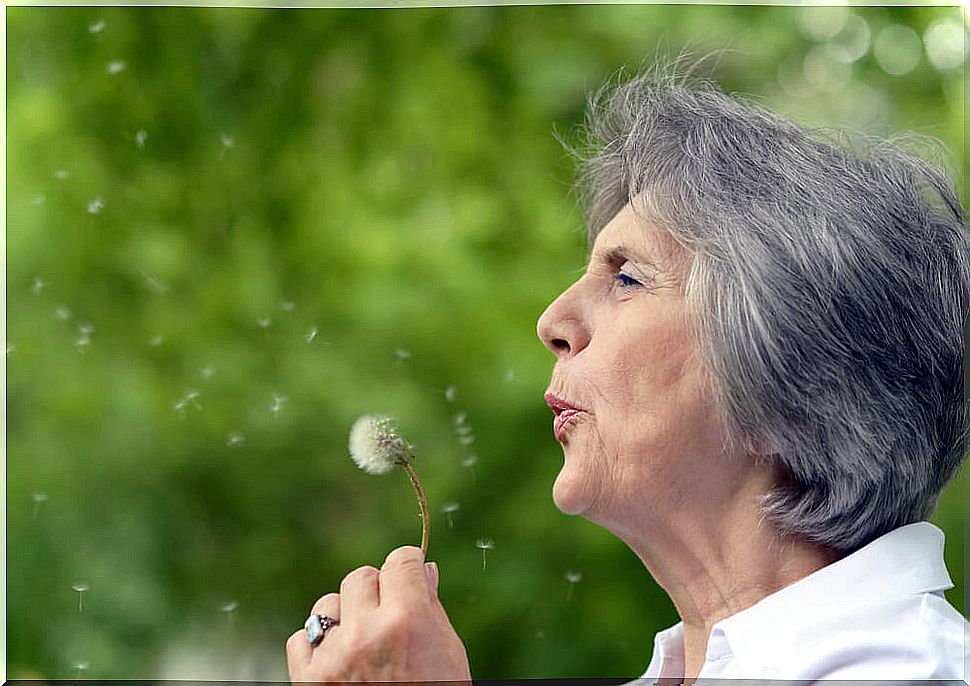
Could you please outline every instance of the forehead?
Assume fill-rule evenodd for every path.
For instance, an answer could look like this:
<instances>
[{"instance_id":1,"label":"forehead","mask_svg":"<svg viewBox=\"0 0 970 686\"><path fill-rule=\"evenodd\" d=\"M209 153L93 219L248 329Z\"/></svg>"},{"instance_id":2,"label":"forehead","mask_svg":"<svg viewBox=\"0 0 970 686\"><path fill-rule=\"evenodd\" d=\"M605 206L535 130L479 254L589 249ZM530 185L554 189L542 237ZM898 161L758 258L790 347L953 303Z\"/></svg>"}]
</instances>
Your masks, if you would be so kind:
<instances>
[{"instance_id":1,"label":"forehead","mask_svg":"<svg viewBox=\"0 0 970 686\"><path fill-rule=\"evenodd\" d=\"M676 266L682 266L687 251L666 229L656 223L637 215L631 204L627 203L599 233L596 237L590 257L591 261L606 258L621 252L633 260L646 262L659 268L672 269Z\"/></svg>"}]
</instances>

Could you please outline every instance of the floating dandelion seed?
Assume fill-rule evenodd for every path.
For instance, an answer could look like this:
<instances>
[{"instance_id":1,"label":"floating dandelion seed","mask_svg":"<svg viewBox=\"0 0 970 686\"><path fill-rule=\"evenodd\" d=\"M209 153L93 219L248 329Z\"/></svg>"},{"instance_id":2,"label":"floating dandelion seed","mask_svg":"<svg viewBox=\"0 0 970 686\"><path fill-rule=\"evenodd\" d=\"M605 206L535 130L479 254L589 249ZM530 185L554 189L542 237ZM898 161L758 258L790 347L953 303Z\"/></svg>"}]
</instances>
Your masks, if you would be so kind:
<instances>
[{"instance_id":1,"label":"floating dandelion seed","mask_svg":"<svg viewBox=\"0 0 970 686\"><path fill-rule=\"evenodd\" d=\"M475 482L475 475L474 466L477 462L478 458L477 454L470 454L461 461L461 466L466 468L470 471L472 478L473 485Z\"/></svg>"},{"instance_id":2,"label":"floating dandelion seed","mask_svg":"<svg viewBox=\"0 0 970 686\"><path fill-rule=\"evenodd\" d=\"M453 423L456 428L456 430L460 427L464 426L467 420L467 414L464 412L460 412L453 416Z\"/></svg>"},{"instance_id":3,"label":"floating dandelion seed","mask_svg":"<svg viewBox=\"0 0 970 686\"><path fill-rule=\"evenodd\" d=\"M243 445L245 441L245 437L241 433L233 432L228 435L226 443L228 447L237 447Z\"/></svg>"},{"instance_id":4,"label":"floating dandelion seed","mask_svg":"<svg viewBox=\"0 0 970 686\"><path fill-rule=\"evenodd\" d=\"M446 401L450 403L454 402L457 396L457 387L453 384L448 386L445 390L445 397Z\"/></svg>"},{"instance_id":5,"label":"floating dandelion seed","mask_svg":"<svg viewBox=\"0 0 970 686\"><path fill-rule=\"evenodd\" d=\"M295 302L291 300L285 300L281 302L281 307L284 311L291 312L295 310L296 306Z\"/></svg>"},{"instance_id":6,"label":"floating dandelion seed","mask_svg":"<svg viewBox=\"0 0 970 686\"><path fill-rule=\"evenodd\" d=\"M185 417L185 410L190 405L200 412L203 408L197 399L200 394L198 390L190 389L183 397L173 403L173 408L180 416L183 420Z\"/></svg>"},{"instance_id":7,"label":"floating dandelion seed","mask_svg":"<svg viewBox=\"0 0 970 686\"><path fill-rule=\"evenodd\" d=\"M272 319L269 317L264 317L257 320L257 325L264 330L269 328L272 323Z\"/></svg>"},{"instance_id":8,"label":"floating dandelion seed","mask_svg":"<svg viewBox=\"0 0 970 686\"><path fill-rule=\"evenodd\" d=\"M287 396L283 395L273 394L273 403L270 409L276 419L282 410L284 405L287 400Z\"/></svg>"},{"instance_id":9,"label":"floating dandelion seed","mask_svg":"<svg viewBox=\"0 0 970 686\"><path fill-rule=\"evenodd\" d=\"M238 602L234 600L225 603L220 606L220 611L227 615L228 626L230 631L232 630L234 612L238 606Z\"/></svg>"},{"instance_id":10,"label":"floating dandelion seed","mask_svg":"<svg viewBox=\"0 0 970 686\"><path fill-rule=\"evenodd\" d=\"M44 204L46 197L42 194L38 195L33 198L33 204L37 206Z\"/></svg>"},{"instance_id":11,"label":"floating dandelion seed","mask_svg":"<svg viewBox=\"0 0 970 686\"><path fill-rule=\"evenodd\" d=\"M156 277L149 274L143 271L139 272L143 278L148 289L158 294L163 295L169 291L169 287L162 281Z\"/></svg>"},{"instance_id":12,"label":"floating dandelion seed","mask_svg":"<svg viewBox=\"0 0 970 686\"><path fill-rule=\"evenodd\" d=\"M71 318L72 314L70 309L65 306L60 306L56 308L54 313L56 318L62 321L65 321Z\"/></svg>"},{"instance_id":13,"label":"floating dandelion seed","mask_svg":"<svg viewBox=\"0 0 970 686\"><path fill-rule=\"evenodd\" d=\"M452 514L458 510L461 505L457 502L454 501L445 503L442 507L442 511L446 514L449 528L453 528L454 525L453 522Z\"/></svg>"},{"instance_id":14,"label":"floating dandelion seed","mask_svg":"<svg viewBox=\"0 0 970 686\"><path fill-rule=\"evenodd\" d=\"M34 506L32 514L32 518L36 518L38 514L40 508L42 504L48 500L48 494L43 492L33 492L32 495L32 499L34 502Z\"/></svg>"},{"instance_id":15,"label":"floating dandelion seed","mask_svg":"<svg viewBox=\"0 0 970 686\"><path fill-rule=\"evenodd\" d=\"M398 359L398 364L405 360L410 359L412 355L410 351L400 348L395 348L394 353Z\"/></svg>"},{"instance_id":16,"label":"floating dandelion seed","mask_svg":"<svg viewBox=\"0 0 970 686\"><path fill-rule=\"evenodd\" d=\"M63 169L58 169L53 172L53 177L59 180L64 180L68 179L70 175L68 171Z\"/></svg>"},{"instance_id":17,"label":"floating dandelion seed","mask_svg":"<svg viewBox=\"0 0 970 686\"><path fill-rule=\"evenodd\" d=\"M91 214L99 214L102 210L104 206L103 200L99 197L96 198L87 204L87 212Z\"/></svg>"},{"instance_id":18,"label":"floating dandelion seed","mask_svg":"<svg viewBox=\"0 0 970 686\"><path fill-rule=\"evenodd\" d=\"M159 334L153 337L147 342L150 347L157 347L161 346L164 341L163 336Z\"/></svg>"},{"instance_id":19,"label":"floating dandelion seed","mask_svg":"<svg viewBox=\"0 0 970 686\"><path fill-rule=\"evenodd\" d=\"M101 32L105 28L106 24L105 20L102 19L88 26L88 30L90 34L97 34Z\"/></svg>"},{"instance_id":20,"label":"floating dandelion seed","mask_svg":"<svg viewBox=\"0 0 970 686\"><path fill-rule=\"evenodd\" d=\"M220 138L222 145L226 148L230 148L234 147L235 143L234 138L226 134L222 134Z\"/></svg>"},{"instance_id":21,"label":"floating dandelion seed","mask_svg":"<svg viewBox=\"0 0 970 686\"><path fill-rule=\"evenodd\" d=\"M474 441L474 436L470 434L464 435L460 435L458 440L460 444L466 446L471 445Z\"/></svg>"},{"instance_id":22,"label":"floating dandelion seed","mask_svg":"<svg viewBox=\"0 0 970 686\"><path fill-rule=\"evenodd\" d=\"M415 458L411 446L397 431L390 416L364 415L357 419L351 429L349 439L349 450L351 458L365 472L371 474L383 474L398 466L404 468L415 490L419 505L422 522L422 535L421 550L426 556L429 534L429 519L427 503L424 491L412 466Z\"/></svg>"},{"instance_id":23,"label":"floating dandelion seed","mask_svg":"<svg viewBox=\"0 0 970 686\"><path fill-rule=\"evenodd\" d=\"M116 75L125 70L126 66L127 66L124 60L113 60L107 64L106 69L106 73L110 75Z\"/></svg>"},{"instance_id":24,"label":"floating dandelion seed","mask_svg":"<svg viewBox=\"0 0 970 686\"><path fill-rule=\"evenodd\" d=\"M316 337L319 331L316 326L312 326L308 332L304 337L304 339L307 343L311 343Z\"/></svg>"},{"instance_id":25,"label":"floating dandelion seed","mask_svg":"<svg viewBox=\"0 0 970 686\"><path fill-rule=\"evenodd\" d=\"M90 664L86 661L80 661L75 663L74 663L73 667L77 672L76 678L79 680L81 677L81 673L88 670Z\"/></svg>"},{"instance_id":26,"label":"floating dandelion seed","mask_svg":"<svg viewBox=\"0 0 970 686\"><path fill-rule=\"evenodd\" d=\"M494 548L494 542L492 539L485 538L476 540L476 547L482 550L483 562L483 572L486 568L486 551Z\"/></svg>"},{"instance_id":27,"label":"floating dandelion seed","mask_svg":"<svg viewBox=\"0 0 970 686\"><path fill-rule=\"evenodd\" d=\"M208 365L199 370L203 380L207 382L212 379L215 373L215 367L211 365Z\"/></svg>"},{"instance_id":28,"label":"floating dandelion seed","mask_svg":"<svg viewBox=\"0 0 970 686\"><path fill-rule=\"evenodd\" d=\"M75 582L72 586L73 590L79 593L79 602L78 609L79 613L83 611L83 594L90 589L88 584L83 582Z\"/></svg>"},{"instance_id":29,"label":"floating dandelion seed","mask_svg":"<svg viewBox=\"0 0 970 686\"><path fill-rule=\"evenodd\" d=\"M32 294L37 295L41 293L46 284L40 277L35 276L32 284L31 289Z\"/></svg>"},{"instance_id":30,"label":"floating dandelion seed","mask_svg":"<svg viewBox=\"0 0 970 686\"><path fill-rule=\"evenodd\" d=\"M566 602L569 602L575 585L581 581L582 577L582 572L579 571L567 570L564 576L569 584L566 597Z\"/></svg>"},{"instance_id":31,"label":"floating dandelion seed","mask_svg":"<svg viewBox=\"0 0 970 686\"><path fill-rule=\"evenodd\" d=\"M75 340L74 344L79 352L84 352L85 349L91 345L91 338L90 334L94 331L94 326L88 323L84 323L78 326L78 336Z\"/></svg>"},{"instance_id":32,"label":"floating dandelion seed","mask_svg":"<svg viewBox=\"0 0 970 686\"><path fill-rule=\"evenodd\" d=\"M144 129L140 129L135 133L135 138L136 146L140 149L144 149L144 146L147 139L147 133Z\"/></svg>"}]
</instances>

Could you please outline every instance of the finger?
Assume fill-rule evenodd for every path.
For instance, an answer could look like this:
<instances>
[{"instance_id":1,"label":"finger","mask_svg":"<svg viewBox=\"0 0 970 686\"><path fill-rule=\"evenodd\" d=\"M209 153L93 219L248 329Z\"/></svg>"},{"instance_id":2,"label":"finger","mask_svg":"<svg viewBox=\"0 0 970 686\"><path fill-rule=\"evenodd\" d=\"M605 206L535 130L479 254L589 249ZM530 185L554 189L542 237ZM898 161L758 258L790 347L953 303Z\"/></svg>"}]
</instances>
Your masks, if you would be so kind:
<instances>
[{"instance_id":1,"label":"finger","mask_svg":"<svg viewBox=\"0 0 970 686\"><path fill-rule=\"evenodd\" d=\"M343 580L340 587L341 609L347 622L358 621L378 607L379 601L379 587L378 583L379 571L372 566L368 565L351 571Z\"/></svg>"},{"instance_id":2,"label":"finger","mask_svg":"<svg viewBox=\"0 0 970 686\"><path fill-rule=\"evenodd\" d=\"M320 598L315 602L311 611L312 614L318 614L322 616L329 616L339 621L341 618L341 596L337 593L328 593Z\"/></svg>"},{"instance_id":3,"label":"finger","mask_svg":"<svg viewBox=\"0 0 970 686\"><path fill-rule=\"evenodd\" d=\"M309 663L312 655L312 648L307 639L305 629L300 629L293 633L286 642L285 647L287 658L289 675L291 681L295 681L297 676L301 673L302 668Z\"/></svg>"},{"instance_id":4,"label":"finger","mask_svg":"<svg viewBox=\"0 0 970 686\"><path fill-rule=\"evenodd\" d=\"M386 558L379 575L379 594L381 606L413 607L417 603L428 598L428 581L424 567L424 555L419 547L403 546L392 551Z\"/></svg>"}]
</instances>

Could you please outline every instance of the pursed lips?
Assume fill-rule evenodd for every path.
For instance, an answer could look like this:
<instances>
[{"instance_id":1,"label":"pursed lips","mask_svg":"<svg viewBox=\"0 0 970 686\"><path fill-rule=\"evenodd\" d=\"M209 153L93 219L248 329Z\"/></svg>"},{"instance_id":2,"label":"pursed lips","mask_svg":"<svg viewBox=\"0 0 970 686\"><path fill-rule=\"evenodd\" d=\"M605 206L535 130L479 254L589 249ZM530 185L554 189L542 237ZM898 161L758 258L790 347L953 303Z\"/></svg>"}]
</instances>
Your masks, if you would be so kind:
<instances>
[{"instance_id":1,"label":"pursed lips","mask_svg":"<svg viewBox=\"0 0 970 686\"><path fill-rule=\"evenodd\" d=\"M547 403L554 413L553 429L556 440L561 442L564 435L569 426L573 424L576 417L584 411L550 392L545 394L544 398Z\"/></svg>"}]
</instances>

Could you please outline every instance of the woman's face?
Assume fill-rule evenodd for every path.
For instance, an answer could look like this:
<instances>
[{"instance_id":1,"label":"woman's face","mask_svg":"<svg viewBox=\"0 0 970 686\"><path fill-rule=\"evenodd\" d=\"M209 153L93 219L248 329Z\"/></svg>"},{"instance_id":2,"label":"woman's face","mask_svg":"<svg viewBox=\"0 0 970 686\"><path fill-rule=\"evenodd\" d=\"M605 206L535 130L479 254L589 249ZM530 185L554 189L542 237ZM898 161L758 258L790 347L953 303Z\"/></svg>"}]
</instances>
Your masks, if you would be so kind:
<instances>
[{"instance_id":1,"label":"woman's face","mask_svg":"<svg viewBox=\"0 0 970 686\"><path fill-rule=\"evenodd\" d=\"M630 517L645 507L668 513L686 500L715 497L732 479L721 459L722 436L702 362L690 332L683 294L688 254L664 229L638 220L629 204L598 234L585 274L550 305L538 320L538 336L557 357L547 398L557 415L553 428L563 446L564 464L554 485L553 498L558 508L567 514L579 514L615 530L631 525ZM563 410L565 402L579 411Z\"/></svg>"}]
</instances>

